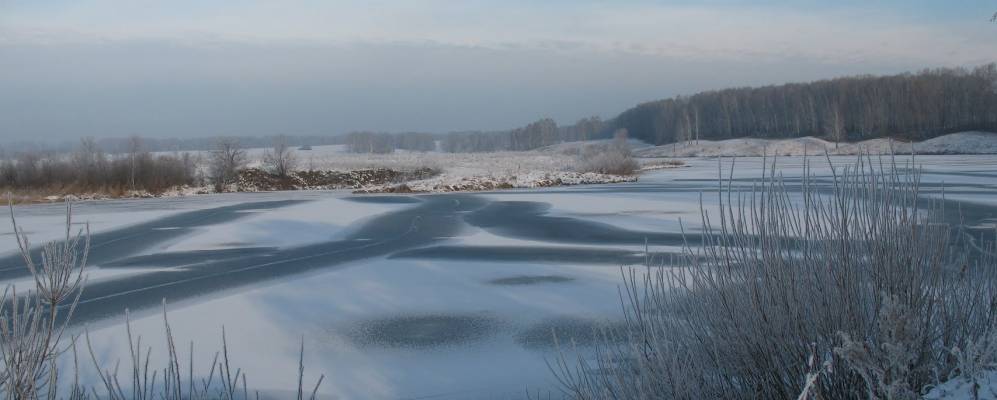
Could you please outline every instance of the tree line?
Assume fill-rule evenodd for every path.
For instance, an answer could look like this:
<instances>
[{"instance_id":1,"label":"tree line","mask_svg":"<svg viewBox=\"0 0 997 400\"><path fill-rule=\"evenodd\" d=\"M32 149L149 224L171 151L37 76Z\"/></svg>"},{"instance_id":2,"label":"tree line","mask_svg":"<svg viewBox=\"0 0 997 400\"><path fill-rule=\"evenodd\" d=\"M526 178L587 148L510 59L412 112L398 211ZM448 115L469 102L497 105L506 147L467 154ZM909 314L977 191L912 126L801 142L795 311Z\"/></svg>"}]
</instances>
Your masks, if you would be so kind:
<instances>
[{"instance_id":1,"label":"tree line","mask_svg":"<svg viewBox=\"0 0 997 400\"><path fill-rule=\"evenodd\" d=\"M520 128L502 131L485 132L481 131L457 132L440 134L426 133L392 133L356 132L346 135L344 142L349 151L356 153L390 153L395 150L424 151L433 151L437 150L454 153L466 152L525 151L564 142L586 140L607 137L607 126L598 116L583 119L572 125L560 126L552 119L544 118Z\"/></svg>"},{"instance_id":2,"label":"tree line","mask_svg":"<svg viewBox=\"0 0 997 400\"><path fill-rule=\"evenodd\" d=\"M390 153L397 149L424 152L436 150L437 134L413 132L404 133L354 132L346 135L343 141L349 151L355 153L374 153L379 154Z\"/></svg>"},{"instance_id":3,"label":"tree line","mask_svg":"<svg viewBox=\"0 0 997 400\"><path fill-rule=\"evenodd\" d=\"M153 154L145 149L143 139L132 136L124 153L111 155L103 150L94 138L84 138L71 153L46 153L26 151L4 158L0 164L0 187L7 190L38 189L51 189L59 191L74 192L88 191L110 193L141 190L152 192L160 192L175 186L193 184L203 178L198 175L198 157L191 153Z\"/></svg>"},{"instance_id":4,"label":"tree line","mask_svg":"<svg viewBox=\"0 0 997 400\"><path fill-rule=\"evenodd\" d=\"M632 137L656 144L703 139L725 139L742 137L787 138L810 136L824 137L834 141L853 141L882 137L891 137L909 140L921 140L953 132L972 130L997 131L997 65L989 64L972 69L945 68L888 76L857 76L812 82L750 88L737 88L705 92L641 104L622 113L611 122L614 128L627 130Z\"/></svg>"},{"instance_id":5,"label":"tree line","mask_svg":"<svg viewBox=\"0 0 997 400\"><path fill-rule=\"evenodd\" d=\"M522 127L506 131L484 132L466 132L450 133L441 138L441 151L454 153L467 152L520 151L531 150L563 142L582 141L609 137L609 127L600 117L595 116L582 119L572 125L560 126L553 120L549 118L542 119Z\"/></svg>"},{"instance_id":6,"label":"tree line","mask_svg":"<svg viewBox=\"0 0 997 400\"><path fill-rule=\"evenodd\" d=\"M544 118L519 128L500 131L471 131L447 133L407 132L401 133L356 132L345 135L311 136L228 137L178 139L142 138L142 152L173 152L176 159L181 151L196 150L215 151L221 142L234 141L242 148L268 147L279 140L285 148L316 145L345 145L349 151L360 153L389 153L396 150L462 152L525 151L564 142L610 138L614 132L625 130L631 137L655 144L704 139L716 140L742 137L783 138L814 136L836 141L853 141L882 137L912 140L922 140L948 133L970 130L997 131L997 65L990 64L974 68L944 68L887 76L863 75L826 80L751 88L735 88L706 92L645 103L625 111L612 120L604 121L598 117L584 118L571 125L560 126L551 118ZM4 160L5 176L20 179L0 181L5 186L56 175L58 154L78 152L80 145L21 142L6 144L0 154ZM93 147L100 149L107 165L129 161L118 168L127 170L129 187L141 163L159 162L159 156L135 155L133 137L88 139ZM16 171L15 164L22 164L23 171ZM22 162L12 162L11 158L23 158Z\"/></svg>"},{"instance_id":7,"label":"tree line","mask_svg":"<svg viewBox=\"0 0 997 400\"><path fill-rule=\"evenodd\" d=\"M145 139L137 136L128 137L126 148L116 153L106 152L95 138L84 137L70 153L22 151L0 159L0 188L7 191L40 190L61 193L91 192L120 195L130 191L145 191L151 193L159 193L178 186L211 184L218 192L230 190L227 186L238 183L239 174L249 161L245 146L239 137L217 137L209 150L203 153L183 152L172 152L155 154L148 149ZM271 174L283 178L297 168L298 158L291 145L292 141L285 135L270 138L262 157L262 168Z\"/></svg>"}]
</instances>

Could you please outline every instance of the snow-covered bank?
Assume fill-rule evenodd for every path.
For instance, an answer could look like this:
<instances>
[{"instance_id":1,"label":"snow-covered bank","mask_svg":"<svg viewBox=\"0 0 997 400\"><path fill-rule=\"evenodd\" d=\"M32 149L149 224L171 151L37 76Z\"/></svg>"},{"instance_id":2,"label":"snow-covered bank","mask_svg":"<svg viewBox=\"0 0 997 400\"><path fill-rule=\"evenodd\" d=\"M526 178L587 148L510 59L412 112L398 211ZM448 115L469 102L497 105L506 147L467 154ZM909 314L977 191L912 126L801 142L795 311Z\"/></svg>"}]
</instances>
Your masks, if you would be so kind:
<instances>
[{"instance_id":1,"label":"snow-covered bank","mask_svg":"<svg viewBox=\"0 0 997 400\"><path fill-rule=\"evenodd\" d=\"M408 168L430 167L440 171L439 175L425 179L419 179L403 182L373 185L358 189L357 193L440 192L469 191L482 191L502 189L526 188L631 182L638 180L636 175L627 176L574 171L572 167L576 164L577 152L546 148L532 151L479 153L401 152L386 154L357 154L345 153L341 148L330 146L330 148L316 148L317 152L309 155L311 164L325 168L340 169L361 166L380 166L385 167L398 166Z\"/></svg>"},{"instance_id":2,"label":"snow-covered bank","mask_svg":"<svg viewBox=\"0 0 997 400\"><path fill-rule=\"evenodd\" d=\"M316 146L311 150L294 152L299 161L298 168L282 179L264 172L261 160L252 158L263 153L252 149L247 152L253 160L239 173L238 182L224 187L223 192L263 192L283 190L316 190L349 189L359 193L436 192L472 191L631 182L638 180L636 175L616 175L573 171L578 155L567 151L538 150L534 151L475 153L411 152L402 151L388 154L361 154L349 153L341 146ZM210 184L200 186L175 188L159 193L151 193L144 191L126 191L117 196L101 193L44 195L25 198L23 202L52 202L68 198L90 200L117 198L181 197L217 192ZM647 170L675 166L666 163L650 162L643 165ZM207 165L199 165L200 170L207 172Z\"/></svg>"},{"instance_id":3,"label":"snow-covered bank","mask_svg":"<svg viewBox=\"0 0 997 400\"><path fill-rule=\"evenodd\" d=\"M441 175L433 178L394 185L382 185L360 189L355 192L360 193L396 193L429 192L485 191L501 189L549 187L558 186L567 186L585 184L598 184L632 182L638 181L636 175L625 176L593 173L589 172L583 173L567 171L557 171L553 172L533 172L503 177L487 176Z\"/></svg>"},{"instance_id":4,"label":"snow-covered bank","mask_svg":"<svg viewBox=\"0 0 997 400\"><path fill-rule=\"evenodd\" d=\"M824 155L825 151L832 155L883 154L951 154L997 154L997 133L981 132L961 132L946 135L919 142L903 142L885 138L872 139L853 143L836 143L813 137L786 139L766 139L744 138L715 141L704 140L680 142L666 145L636 149L635 156L645 158L670 157L708 157L727 156L750 157L768 155L787 156L808 155Z\"/></svg>"}]
</instances>

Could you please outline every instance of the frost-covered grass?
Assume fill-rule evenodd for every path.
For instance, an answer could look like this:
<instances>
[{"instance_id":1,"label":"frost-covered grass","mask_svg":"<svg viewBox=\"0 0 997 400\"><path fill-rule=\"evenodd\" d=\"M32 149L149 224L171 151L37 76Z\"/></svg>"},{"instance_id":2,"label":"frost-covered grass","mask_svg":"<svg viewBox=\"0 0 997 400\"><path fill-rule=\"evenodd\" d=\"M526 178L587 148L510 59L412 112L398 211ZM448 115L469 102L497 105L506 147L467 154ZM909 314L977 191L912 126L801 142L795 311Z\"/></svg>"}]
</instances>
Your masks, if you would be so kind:
<instances>
[{"instance_id":1,"label":"frost-covered grass","mask_svg":"<svg viewBox=\"0 0 997 400\"><path fill-rule=\"evenodd\" d=\"M919 204L919 171L877 166L878 162L860 159L853 167L833 171L830 187L820 185L809 172L803 174L799 191L773 174L750 190L722 185L719 213L703 213L702 243L691 240L677 268L655 267L627 270L623 292L626 327L604 332L606 340L596 358L558 358L554 369L570 396L579 399L735 398L800 399L843 399L854 398L915 399L931 387L960 389L990 376L997 357L993 337L997 324L997 268L992 243L980 249L946 216L942 203Z\"/></svg>"},{"instance_id":2,"label":"frost-covered grass","mask_svg":"<svg viewBox=\"0 0 997 400\"><path fill-rule=\"evenodd\" d=\"M249 399L251 395L245 373L231 364L225 331L222 326L222 348L204 370L194 371L194 343L182 347L177 345L166 312L165 299L163 305L163 325L166 341L158 346L167 356L162 365L151 364L152 346L143 346L141 336L133 336L126 310L126 324L129 359L122 369L119 363L107 364L96 354L87 331L82 335L72 335L68 329L86 284L88 255L90 248L89 225L74 234L71 203L67 202L64 239L47 243L38 251L32 247L24 230L17 223L12 202L10 208L14 237L23 260L34 282L26 282L33 290L18 292L14 283L8 283L0 299L0 392L8 399L71 399L75 400L92 399L131 400L162 399ZM313 389L306 390L304 384L304 346L302 341L298 368L297 399L314 398L324 376L319 378ZM84 382L80 377L86 374L96 377L94 382Z\"/></svg>"},{"instance_id":3,"label":"frost-covered grass","mask_svg":"<svg viewBox=\"0 0 997 400\"><path fill-rule=\"evenodd\" d=\"M577 155L575 169L582 172L593 172L595 173L628 176L637 173L641 167L639 163L634 159L630 148L625 141L614 141L609 143L596 145L596 144L587 146L581 149Z\"/></svg>"}]
</instances>

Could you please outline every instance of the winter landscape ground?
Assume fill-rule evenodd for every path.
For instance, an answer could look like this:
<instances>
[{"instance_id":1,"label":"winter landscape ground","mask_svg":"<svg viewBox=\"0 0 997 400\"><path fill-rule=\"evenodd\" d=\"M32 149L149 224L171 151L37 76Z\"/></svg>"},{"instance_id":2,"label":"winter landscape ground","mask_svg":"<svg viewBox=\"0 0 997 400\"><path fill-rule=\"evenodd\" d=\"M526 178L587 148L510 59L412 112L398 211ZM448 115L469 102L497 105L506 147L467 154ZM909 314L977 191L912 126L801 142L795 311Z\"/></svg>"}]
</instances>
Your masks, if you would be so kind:
<instances>
[{"instance_id":1,"label":"winter landscape ground","mask_svg":"<svg viewBox=\"0 0 997 400\"><path fill-rule=\"evenodd\" d=\"M296 171L341 174L367 174L380 170L403 176L389 181L359 177L347 183L319 184L305 182L282 186L271 181L261 182L258 177L268 175L266 161L267 148L245 149L244 171L234 183L225 186L221 191L248 192L299 189L351 188L363 193L395 192L402 185L405 192L459 192L504 189L630 182L639 180L639 172L665 168L681 168L685 157L743 157L816 155L959 154L997 154L997 133L969 131L949 134L918 142L895 140L887 138L837 143L814 137L787 139L762 139L744 138L715 141L698 140L655 146L636 140L629 140L626 145L636 160L636 173L603 173L587 170L584 150L612 145L610 140L567 142L527 151L452 153L437 151L410 151L400 150L385 154L353 153L344 145L311 146L306 150L288 150L293 157ZM31 202L59 201L67 198L100 199L127 197L176 197L219 192L206 178L211 175L211 151L195 151L186 153L193 161L193 174L202 177L202 184L173 186L154 192L143 190L125 190L113 196L105 192L80 191L58 186L22 193L14 191L15 199ZM158 157L175 155L175 151L151 153Z\"/></svg>"},{"instance_id":2,"label":"winter landscape ground","mask_svg":"<svg viewBox=\"0 0 997 400\"><path fill-rule=\"evenodd\" d=\"M926 1L665 0L573 1L444 0L0 1L0 197L0 343L0 400L660 400L997 400L997 18L992 0Z\"/></svg>"},{"instance_id":3,"label":"winter landscape ground","mask_svg":"<svg viewBox=\"0 0 997 400\"><path fill-rule=\"evenodd\" d=\"M133 333L148 343L164 342L161 300L166 299L173 334L181 344L194 339L200 347L217 349L222 325L226 329L228 350L256 389L269 396L285 397L296 384L299 347L304 337L306 380L326 374L319 392L332 398L408 399L417 398L522 398L527 390L560 398L560 387L546 364L559 357L551 332L576 345L561 350L591 354L597 328L620 326L621 265L642 265L648 253L662 261L682 251L682 233L701 231L700 204L716 216L717 169L734 174L732 184L746 188L763 176L761 158L721 159L682 159L687 167L645 172L638 182L476 193L405 195L355 195L346 190L224 194L179 198L112 200L76 203L75 220L89 223L93 236L88 284L70 328L75 333L88 328L96 355L105 362L129 359L122 312L129 308ZM918 156L914 161L923 168L922 195L938 198L945 197L967 227L991 228L997 216L997 156ZM63 235L64 209L60 203L17 206L18 221L36 243ZM31 284L17 257L10 228L3 228L1 279L23 287ZM779 174L791 179L803 173L803 157L778 158ZM809 160L818 178L831 177L826 159L812 156ZM856 157L832 156L830 162L840 168L853 163ZM195 365L209 365L213 352L197 352Z\"/></svg>"}]
</instances>

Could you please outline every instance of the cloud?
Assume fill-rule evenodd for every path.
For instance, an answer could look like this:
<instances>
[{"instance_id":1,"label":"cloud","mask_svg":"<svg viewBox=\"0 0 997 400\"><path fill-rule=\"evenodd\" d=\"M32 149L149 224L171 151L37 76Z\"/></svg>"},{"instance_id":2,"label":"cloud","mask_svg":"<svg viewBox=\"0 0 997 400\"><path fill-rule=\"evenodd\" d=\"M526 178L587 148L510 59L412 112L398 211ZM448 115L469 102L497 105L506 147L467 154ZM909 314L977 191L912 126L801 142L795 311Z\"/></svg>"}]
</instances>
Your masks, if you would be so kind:
<instances>
[{"instance_id":1,"label":"cloud","mask_svg":"<svg viewBox=\"0 0 997 400\"><path fill-rule=\"evenodd\" d=\"M69 3L61 7L16 11L1 20L0 38L6 43L87 43L113 41L167 40L188 45L228 42L272 44L291 43L349 44L354 43L432 43L457 46L496 48L514 47L564 51L580 50L635 53L662 56L734 61L749 59L805 58L830 62L853 63L881 59L938 64L957 64L979 60L983 54L997 54L997 42L992 40L992 32L958 25L964 21L937 23L908 17L893 10L867 7L835 8L731 5L673 5L645 2L559 2L407 0L403 1L299 1L199 2L183 0L172 2L90 0Z\"/></svg>"}]
</instances>

